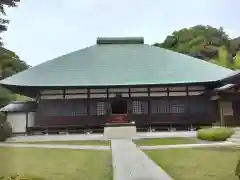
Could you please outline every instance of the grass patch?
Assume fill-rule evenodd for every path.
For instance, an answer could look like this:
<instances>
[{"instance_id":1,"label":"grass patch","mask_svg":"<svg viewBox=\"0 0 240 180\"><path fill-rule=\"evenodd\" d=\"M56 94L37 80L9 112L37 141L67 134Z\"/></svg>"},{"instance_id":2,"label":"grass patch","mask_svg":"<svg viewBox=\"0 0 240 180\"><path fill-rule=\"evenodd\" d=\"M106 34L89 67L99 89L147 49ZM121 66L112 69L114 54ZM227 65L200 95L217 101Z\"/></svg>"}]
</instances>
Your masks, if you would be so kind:
<instances>
[{"instance_id":1,"label":"grass patch","mask_svg":"<svg viewBox=\"0 0 240 180\"><path fill-rule=\"evenodd\" d=\"M203 149L177 149L159 150L155 150L145 151L149 156L152 159L158 164L176 180L237 180L239 179L235 175L235 171L237 162L240 154L240 150L233 148L205 148Z\"/></svg>"},{"instance_id":2,"label":"grass patch","mask_svg":"<svg viewBox=\"0 0 240 180\"><path fill-rule=\"evenodd\" d=\"M184 144L195 144L199 142L196 139L192 138L179 138L175 137L177 138L159 138L143 139L135 140L136 145L141 146L146 146L163 145L167 145Z\"/></svg>"},{"instance_id":3,"label":"grass patch","mask_svg":"<svg viewBox=\"0 0 240 180\"><path fill-rule=\"evenodd\" d=\"M227 128L223 127L221 128L210 128L202 129L198 130L197 135L198 138L202 140L215 141L224 141L228 138L232 136L234 134L234 130L230 128Z\"/></svg>"},{"instance_id":4,"label":"grass patch","mask_svg":"<svg viewBox=\"0 0 240 180\"><path fill-rule=\"evenodd\" d=\"M77 141L73 140L75 141L43 141L39 142L41 141L35 142L37 141L33 142L20 142L19 143L32 144L57 144L72 145L99 145L110 146L110 141L104 140L100 141L100 140L75 140ZM19 142L11 142L12 143L17 143Z\"/></svg>"},{"instance_id":5,"label":"grass patch","mask_svg":"<svg viewBox=\"0 0 240 180\"><path fill-rule=\"evenodd\" d=\"M17 173L21 175L31 175L43 177L47 180L77 180L81 179L102 180L111 180L112 178L111 155L111 151L93 151L77 150L55 149L21 148L0 148L0 160L1 164L0 169L0 176L5 176L9 174L13 174Z\"/></svg>"}]
</instances>

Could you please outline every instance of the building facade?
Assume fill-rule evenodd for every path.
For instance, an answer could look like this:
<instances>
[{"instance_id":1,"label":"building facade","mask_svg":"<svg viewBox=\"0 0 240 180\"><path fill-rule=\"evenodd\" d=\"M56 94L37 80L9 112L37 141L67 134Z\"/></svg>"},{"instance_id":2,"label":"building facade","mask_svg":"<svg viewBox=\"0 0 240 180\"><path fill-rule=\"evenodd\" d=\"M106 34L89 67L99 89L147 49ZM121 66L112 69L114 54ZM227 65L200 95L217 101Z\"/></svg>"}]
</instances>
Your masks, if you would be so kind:
<instances>
[{"instance_id":1,"label":"building facade","mask_svg":"<svg viewBox=\"0 0 240 180\"><path fill-rule=\"evenodd\" d=\"M26 132L30 133L38 131L52 133L65 131L72 132L80 132L90 129L97 132L102 132L105 126L122 126L131 124L136 126L138 130L147 130L151 128L158 129L167 129L171 128L184 129L197 128L201 126L208 126L220 120L222 124L224 120L224 113L229 106L223 99L225 91L230 91L222 87L231 82L238 83L237 76L233 71L184 55L144 44L143 38L99 38L96 45L65 55L19 73L0 82L4 86L13 91L35 99L35 108L30 110L35 113L30 122L26 117ZM9 109L5 108L1 110L7 114L12 113ZM23 112L31 111L26 109Z\"/></svg>"}]
</instances>

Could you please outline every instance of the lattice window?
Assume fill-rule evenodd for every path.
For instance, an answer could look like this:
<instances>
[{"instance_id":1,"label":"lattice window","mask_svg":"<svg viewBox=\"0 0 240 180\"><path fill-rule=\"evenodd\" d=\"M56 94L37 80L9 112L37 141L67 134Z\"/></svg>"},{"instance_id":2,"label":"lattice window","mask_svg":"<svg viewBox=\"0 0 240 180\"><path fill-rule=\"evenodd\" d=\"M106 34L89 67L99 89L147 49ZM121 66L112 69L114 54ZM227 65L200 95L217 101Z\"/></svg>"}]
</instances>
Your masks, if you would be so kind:
<instances>
[{"instance_id":1,"label":"lattice window","mask_svg":"<svg viewBox=\"0 0 240 180\"><path fill-rule=\"evenodd\" d=\"M176 114L184 113L185 111L185 106L184 102L171 101L163 100L152 100L151 103L151 112L154 114L163 114L167 113Z\"/></svg>"},{"instance_id":2,"label":"lattice window","mask_svg":"<svg viewBox=\"0 0 240 180\"><path fill-rule=\"evenodd\" d=\"M147 114L148 112L148 102L136 100L132 101L132 113L135 114Z\"/></svg>"},{"instance_id":3,"label":"lattice window","mask_svg":"<svg viewBox=\"0 0 240 180\"><path fill-rule=\"evenodd\" d=\"M107 111L107 103L105 102L92 102L90 108L90 114L93 115L101 116L102 115L106 115Z\"/></svg>"},{"instance_id":4,"label":"lattice window","mask_svg":"<svg viewBox=\"0 0 240 180\"><path fill-rule=\"evenodd\" d=\"M184 104L170 104L170 113L178 114L179 113L184 113L185 112L185 108Z\"/></svg>"},{"instance_id":5,"label":"lattice window","mask_svg":"<svg viewBox=\"0 0 240 180\"><path fill-rule=\"evenodd\" d=\"M154 114L160 114L169 113L169 103L168 101L160 100L152 100L151 103L151 112Z\"/></svg>"},{"instance_id":6,"label":"lattice window","mask_svg":"<svg viewBox=\"0 0 240 180\"><path fill-rule=\"evenodd\" d=\"M105 102L97 102L96 107L97 115L99 116L107 114L106 113Z\"/></svg>"}]
</instances>

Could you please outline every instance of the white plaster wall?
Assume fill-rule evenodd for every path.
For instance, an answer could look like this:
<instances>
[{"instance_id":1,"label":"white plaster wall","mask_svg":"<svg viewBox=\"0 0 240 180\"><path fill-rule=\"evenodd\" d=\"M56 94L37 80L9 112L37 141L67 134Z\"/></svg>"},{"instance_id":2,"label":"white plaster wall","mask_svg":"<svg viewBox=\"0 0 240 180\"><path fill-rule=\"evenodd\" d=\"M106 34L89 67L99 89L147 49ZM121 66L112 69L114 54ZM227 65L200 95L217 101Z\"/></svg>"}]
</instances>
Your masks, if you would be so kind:
<instances>
[{"instance_id":1,"label":"white plaster wall","mask_svg":"<svg viewBox=\"0 0 240 180\"><path fill-rule=\"evenodd\" d=\"M28 127L33 127L35 123L35 112L29 112L28 115Z\"/></svg>"},{"instance_id":2,"label":"white plaster wall","mask_svg":"<svg viewBox=\"0 0 240 180\"><path fill-rule=\"evenodd\" d=\"M13 130L13 133L25 133L26 131L26 114L24 113L8 113L7 118L7 120L10 124Z\"/></svg>"},{"instance_id":3,"label":"white plaster wall","mask_svg":"<svg viewBox=\"0 0 240 180\"><path fill-rule=\"evenodd\" d=\"M220 105L222 109L222 112L224 116L229 116L227 115L233 116L233 113L232 102L220 102Z\"/></svg>"}]
</instances>

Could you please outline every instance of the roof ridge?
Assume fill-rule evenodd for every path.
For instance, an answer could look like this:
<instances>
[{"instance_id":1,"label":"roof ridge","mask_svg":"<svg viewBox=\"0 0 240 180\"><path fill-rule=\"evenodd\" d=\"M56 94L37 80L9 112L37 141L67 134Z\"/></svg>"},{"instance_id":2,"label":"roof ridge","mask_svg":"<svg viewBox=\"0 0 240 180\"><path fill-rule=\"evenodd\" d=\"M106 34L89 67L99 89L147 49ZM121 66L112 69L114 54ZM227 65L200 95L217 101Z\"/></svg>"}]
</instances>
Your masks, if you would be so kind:
<instances>
[{"instance_id":1,"label":"roof ridge","mask_svg":"<svg viewBox=\"0 0 240 180\"><path fill-rule=\"evenodd\" d=\"M225 67L221 66L218 65L205 60L200 59L195 57L193 57L189 55L174 51L160 47L152 46L154 48L159 48L165 51L167 51L171 53L178 54L178 55L190 58L192 59L189 61L193 61L194 58L194 61L203 62L201 63L211 65L222 69L223 69L227 70L232 71L233 75L235 71L232 70Z\"/></svg>"},{"instance_id":2,"label":"roof ridge","mask_svg":"<svg viewBox=\"0 0 240 180\"><path fill-rule=\"evenodd\" d=\"M100 45L101 44L144 44L144 38L142 37L99 37L98 36L97 41L96 43Z\"/></svg>"}]
</instances>

